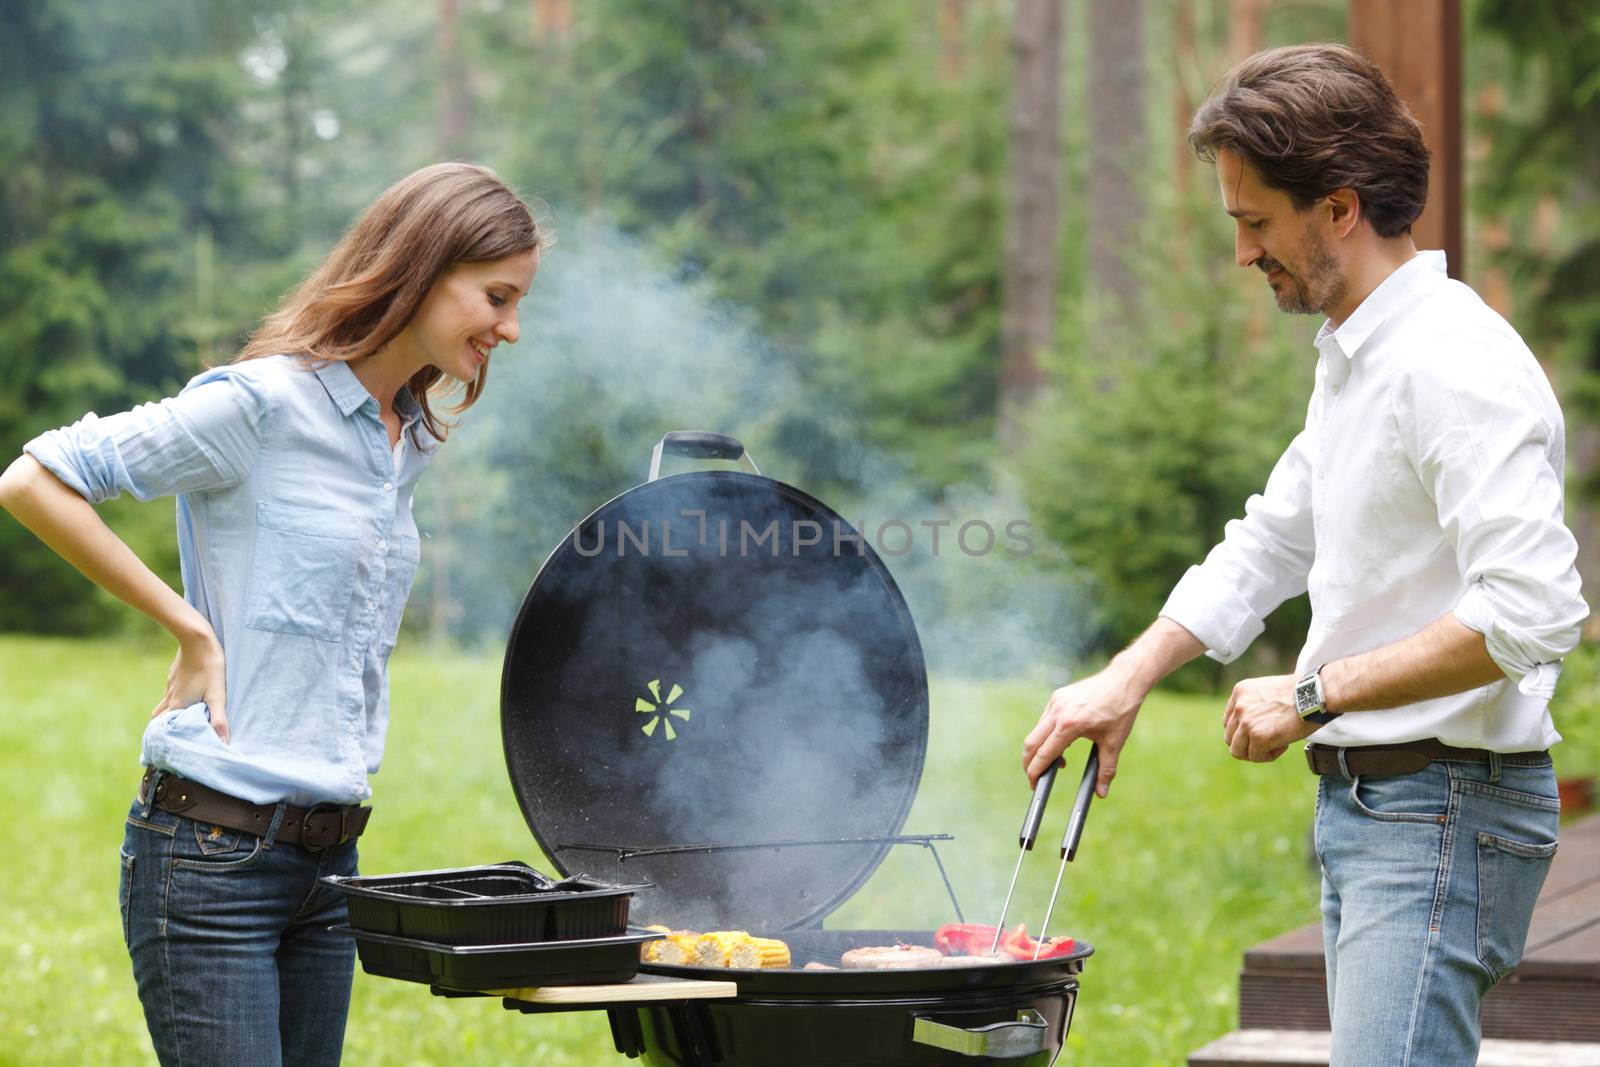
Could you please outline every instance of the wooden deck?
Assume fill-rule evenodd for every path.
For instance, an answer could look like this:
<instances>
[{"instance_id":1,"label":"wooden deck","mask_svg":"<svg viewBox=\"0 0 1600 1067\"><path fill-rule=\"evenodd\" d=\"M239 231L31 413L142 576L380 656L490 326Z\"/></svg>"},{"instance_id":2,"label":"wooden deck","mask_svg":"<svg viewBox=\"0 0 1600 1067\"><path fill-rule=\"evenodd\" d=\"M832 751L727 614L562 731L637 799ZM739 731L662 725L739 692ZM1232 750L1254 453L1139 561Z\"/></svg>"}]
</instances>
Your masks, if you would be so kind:
<instances>
[{"instance_id":1,"label":"wooden deck","mask_svg":"<svg viewBox=\"0 0 1600 1067\"><path fill-rule=\"evenodd\" d=\"M1572 1048L1577 1059L1514 1058L1503 1062L1600 1064L1600 814L1562 826L1560 846L1537 904L1522 964L1486 997L1482 1015L1484 1038L1505 1042L1584 1043L1595 1046L1588 1053ZM1243 1035L1228 1035L1241 1050L1255 1044L1270 1048L1271 1040L1253 1041L1248 1034L1269 1030L1326 1033L1329 1026L1320 924L1311 923L1246 951L1240 978L1240 1025ZM1234 1054L1208 1046L1189 1060L1191 1067L1219 1067L1223 1064L1279 1062L1274 1060L1228 1058ZM1310 1058L1283 1062L1319 1063L1313 1051ZM1491 1047L1486 1043L1483 1064L1488 1065Z\"/></svg>"},{"instance_id":2,"label":"wooden deck","mask_svg":"<svg viewBox=\"0 0 1600 1067\"><path fill-rule=\"evenodd\" d=\"M1325 1031L1239 1030L1209 1044L1192 1055L1188 1062L1193 1067L1326 1067L1330 1057L1330 1034ZM1600 1044L1565 1042L1531 1042L1489 1038L1483 1041L1476 1067L1600 1067Z\"/></svg>"}]
</instances>

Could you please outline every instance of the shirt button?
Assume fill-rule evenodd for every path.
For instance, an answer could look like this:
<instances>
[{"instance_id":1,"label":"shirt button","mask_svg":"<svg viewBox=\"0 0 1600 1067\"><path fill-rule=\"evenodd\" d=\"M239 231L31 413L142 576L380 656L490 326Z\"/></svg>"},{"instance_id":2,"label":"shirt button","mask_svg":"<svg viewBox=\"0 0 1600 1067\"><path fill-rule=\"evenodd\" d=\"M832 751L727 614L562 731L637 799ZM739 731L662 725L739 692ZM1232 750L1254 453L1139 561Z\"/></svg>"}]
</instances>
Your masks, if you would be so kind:
<instances>
[{"instance_id":1,"label":"shirt button","mask_svg":"<svg viewBox=\"0 0 1600 1067\"><path fill-rule=\"evenodd\" d=\"M385 482L382 488L386 491L393 491L393 486L392 482Z\"/></svg>"},{"instance_id":2,"label":"shirt button","mask_svg":"<svg viewBox=\"0 0 1600 1067\"><path fill-rule=\"evenodd\" d=\"M380 540L377 544L377 548L380 552L386 550L387 544L386 540Z\"/></svg>"}]
</instances>

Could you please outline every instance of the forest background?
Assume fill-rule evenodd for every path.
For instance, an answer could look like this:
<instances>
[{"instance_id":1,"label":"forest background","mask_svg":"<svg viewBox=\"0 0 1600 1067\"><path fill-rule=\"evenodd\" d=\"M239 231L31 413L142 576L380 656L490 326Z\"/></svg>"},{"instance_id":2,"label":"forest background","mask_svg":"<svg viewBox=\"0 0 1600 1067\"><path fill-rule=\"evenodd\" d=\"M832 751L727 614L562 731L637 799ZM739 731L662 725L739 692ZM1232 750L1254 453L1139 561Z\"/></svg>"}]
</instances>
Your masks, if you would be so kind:
<instances>
[{"instance_id":1,"label":"forest background","mask_svg":"<svg viewBox=\"0 0 1600 1067\"><path fill-rule=\"evenodd\" d=\"M522 341L495 359L485 400L466 417L417 498L425 558L406 623L411 640L500 643L540 560L582 515L643 478L649 448L666 429L715 429L740 436L765 472L808 490L869 530L898 519L915 532L911 550L888 560L907 591L937 673L1061 678L1115 649L1153 616L1174 580L1216 541L1303 420L1316 320L1279 315L1256 273L1237 270L1210 168L1187 157L1182 136L1194 108L1229 65L1261 46L1346 38L1346 5L1338 0L1072 0L1055 28L1024 25L1027 4L974 0L858 4L832 0L270 0L4 0L0 53L0 454L13 455L36 432L174 393L202 367L231 359L246 334L380 190L417 166L448 157L484 162L541 202L558 239L524 308ZM1580 0L1474 0L1465 5L1466 279L1525 334L1556 384L1569 418L1569 518L1590 560L1600 549L1600 13ZM82 581L14 523L0 521L0 629L53 634L149 633L147 625ZM1288 669L1308 614L1303 599L1285 606L1245 662L1191 667L1178 684L1212 688L1243 672ZM104 511L139 554L177 585L171 506L119 500ZM1022 520L1031 534L1026 555L982 548L981 527ZM1589 708L1600 674L1580 654L1561 699ZM1577 762L1600 766L1600 730L1565 722ZM1007 292L1044 272L1051 300L1018 309ZM1040 41L1055 42L1053 79L1019 76ZM1042 243L1027 227L1054 198L1059 220ZM1060 144L1059 168L1039 168L1029 150Z\"/></svg>"}]
</instances>

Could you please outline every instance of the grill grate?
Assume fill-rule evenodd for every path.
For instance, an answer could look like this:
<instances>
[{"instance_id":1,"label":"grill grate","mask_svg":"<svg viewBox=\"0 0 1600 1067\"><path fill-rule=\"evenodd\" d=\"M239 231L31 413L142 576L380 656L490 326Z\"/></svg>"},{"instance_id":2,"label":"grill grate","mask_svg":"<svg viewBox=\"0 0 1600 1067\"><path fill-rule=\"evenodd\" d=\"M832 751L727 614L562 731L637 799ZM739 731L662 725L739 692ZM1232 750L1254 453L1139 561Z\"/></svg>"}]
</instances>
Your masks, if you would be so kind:
<instances>
[{"instance_id":1,"label":"grill grate","mask_svg":"<svg viewBox=\"0 0 1600 1067\"><path fill-rule=\"evenodd\" d=\"M622 880L622 865L633 858L677 855L702 855L766 849L775 851L792 848L806 848L820 846L892 845L915 845L926 849L933 859L959 922L965 922L965 918L946 870L934 842L954 840L953 835L942 834L911 834L808 840L785 840L750 842L681 844L661 846L646 846L597 843L565 843L556 845L552 853L583 852L610 854L615 861L615 878Z\"/></svg>"}]
</instances>

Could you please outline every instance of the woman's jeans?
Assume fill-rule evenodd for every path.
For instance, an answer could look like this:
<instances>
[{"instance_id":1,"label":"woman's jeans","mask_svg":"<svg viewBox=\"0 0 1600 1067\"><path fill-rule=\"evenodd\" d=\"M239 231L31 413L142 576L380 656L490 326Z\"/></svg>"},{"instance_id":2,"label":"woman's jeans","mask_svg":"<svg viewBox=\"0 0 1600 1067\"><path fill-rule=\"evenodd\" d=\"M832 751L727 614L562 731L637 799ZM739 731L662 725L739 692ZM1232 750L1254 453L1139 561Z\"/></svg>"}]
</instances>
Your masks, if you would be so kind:
<instances>
[{"instance_id":1,"label":"woman's jeans","mask_svg":"<svg viewBox=\"0 0 1600 1067\"><path fill-rule=\"evenodd\" d=\"M1520 961L1534 905L1556 850L1559 805L1552 766L1547 758L1535 767L1437 760L1415 774L1374 777L1321 777L1315 825L1317 852L1323 868L1322 907L1333 1042L1330 1067L1470 1067L1478 1057L1481 998Z\"/></svg>"},{"instance_id":2,"label":"woman's jeans","mask_svg":"<svg viewBox=\"0 0 1600 1067\"><path fill-rule=\"evenodd\" d=\"M318 883L325 874L356 874L357 852L353 842L314 853L284 839L267 844L263 838L174 815L136 802L129 814L122 848L120 889L123 930L151 1038L163 1067L316 1067L339 1064L353 973L354 943L348 935L329 932L328 926L347 921L343 895Z\"/></svg>"}]
</instances>

